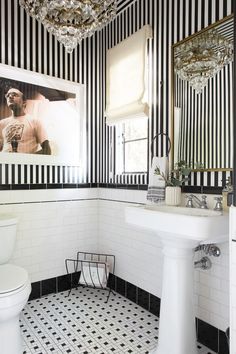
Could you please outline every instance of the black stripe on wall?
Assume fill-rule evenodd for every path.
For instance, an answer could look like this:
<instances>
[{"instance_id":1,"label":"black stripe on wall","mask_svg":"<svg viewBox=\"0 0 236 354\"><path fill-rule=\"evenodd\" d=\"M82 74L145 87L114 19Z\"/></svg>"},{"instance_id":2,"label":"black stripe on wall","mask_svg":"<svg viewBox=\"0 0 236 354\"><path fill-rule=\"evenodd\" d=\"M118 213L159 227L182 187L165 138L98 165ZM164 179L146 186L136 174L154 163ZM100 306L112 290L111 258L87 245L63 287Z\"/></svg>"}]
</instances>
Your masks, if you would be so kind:
<instances>
[{"instance_id":1,"label":"black stripe on wall","mask_svg":"<svg viewBox=\"0 0 236 354\"><path fill-rule=\"evenodd\" d=\"M233 116L232 112L233 90L233 70L232 72L233 63L230 63L221 70L215 77L210 80L208 85L201 94L197 94L188 84L177 77L175 85L175 106L180 107L180 115L182 123L179 148L178 153L178 160L183 160L190 164L194 161L200 163L205 161L205 168L210 169L230 169L233 165L232 157L233 145L233 138L231 134L233 130ZM226 118L222 125L222 117ZM219 96L218 100L214 99Z\"/></svg>"},{"instance_id":2,"label":"black stripe on wall","mask_svg":"<svg viewBox=\"0 0 236 354\"><path fill-rule=\"evenodd\" d=\"M233 205L236 206L236 173L235 175L236 167L236 153L235 153L233 159L234 165L233 163L234 168L233 181ZM233 110L234 122L233 135L235 138L236 134L236 106L234 103ZM235 64L234 65L233 79L233 83L234 94L236 91L236 75ZM236 37L234 34L234 63L235 63L236 59ZM235 15L236 13L236 1L233 1L233 11ZM236 31L236 16L234 16L234 31ZM234 139L234 146L233 144L234 150L233 149L234 153L236 150L236 139Z\"/></svg>"},{"instance_id":3,"label":"black stripe on wall","mask_svg":"<svg viewBox=\"0 0 236 354\"><path fill-rule=\"evenodd\" d=\"M1 40L0 51L0 62L6 64L33 71L80 83L85 85L87 152L87 171L83 174L79 174L76 167L69 167L63 179L63 170L61 166L56 166L53 170L51 165L49 169L49 185L83 183L96 183L147 184L147 178L146 174L118 176L114 176L110 172L114 165L114 161L109 160L109 137L114 135L104 123L105 97L106 50L110 48L129 36L145 24L150 24L154 30L154 39L150 46L150 51L152 55L152 73L151 112L149 128L149 135L150 139L160 132L170 133L169 123L171 108L170 98L171 94L171 45L232 12L232 0L179 1L173 0L123 0L118 1L118 14L115 20L91 38L82 41L81 45L77 47L71 55L66 54L64 48L53 36L48 33L40 23L26 15L25 11L19 7L18 0L0 0L0 36ZM18 186L32 183L36 188L47 182L47 166L34 166L20 165L12 169L12 165L2 164L1 172L2 185L14 184ZM214 178L214 172L206 179L208 185L217 187L216 182L221 184L220 178ZM164 141L155 145L155 152L165 154L166 146ZM194 183L198 183L198 177Z\"/></svg>"},{"instance_id":4,"label":"black stripe on wall","mask_svg":"<svg viewBox=\"0 0 236 354\"><path fill-rule=\"evenodd\" d=\"M194 0L190 1L162 0L158 1L154 0L135 0L131 2L125 1L119 3L120 10L116 19L103 30L105 35L106 45L107 50L129 36L146 24L150 24L154 30L154 39L152 45L152 77L153 77L150 107L151 107L149 136L151 140L157 134L161 132L170 134L171 90L170 84L171 80L171 46L175 43L211 24L232 13L232 0L210 0L202 1ZM127 175L121 176L117 176L109 174L111 166L109 166L109 140L100 135L103 151L100 156L101 158L100 164L106 169L107 173L100 172L100 182L105 183L120 183L129 184L131 179L134 181L134 176ZM204 178L202 178L203 186L217 187L222 186L221 178L216 177L217 172L211 172L210 175L204 172ZM220 139L227 138L230 133L232 134L232 123L229 117L227 128L223 129L219 122L214 126L216 133L220 128L222 132ZM232 166L231 146L227 145L227 155L225 152L221 154L220 158L225 167ZM155 144L155 154L165 156L167 147L164 141ZM199 186L201 182L197 172L191 174L190 185ZM197 148L201 157L205 152L198 146L196 138L195 142L190 145L191 153L196 153ZM196 121L191 123L196 131L203 131L205 127L205 121L201 119L199 125ZM209 153L208 159L211 161L215 169L217 165L215 155ZM225 106L220 100L218 103L219 115ZM232 81L230 80L226 89L228 91L232 90ZM225 77L231 75L232 65L228 67L229 73L224 73ZM207 95L202 98L206 102L212 91L208 91ZM192 106L194 110L196 104L191 96L190 98ZM219 90L217 83L209 89ZM230 104L231 96L229 94L226 104ZM207 139L206 135L210 132L205 129L204 138ZM110 134L110 128L106 127L106 134ZM186 121L186 129L190 129L189 123ZM209 106L204 106L204 110L209 110ZM144 183L147 183L147 176L145 176ZM105 63L105 57L106 53L104 50L103 54ZM202 111L197 113L202 117ZM151 156L149 159L149 166L151 161ZM125 8L122 3L127 4ZM227 176L231 173L227 171ZM140 179L140 174L136 177Z\"/></svg>"},{"instance_id":5,"label":"black stripe on wall","mask_svg":"<svg viewBox=\"0 0 236 354\"><path fill-rule=\"evenodd\" d=\"M80 168L76 166L52 166L26 165L4 164L0 164L0 187L6 185L13 186L21 186L25 190L24 185L34 185L34 189L38 185L45 185L45 189L49 185L58 185L62 188L66 185L76 185L81 184Z\"/></svg>"},{"instance_id":6,"label":"black stripe on wall","mask_svg":"<svg viewBox=\"0 0 236 354\"><path fill-rule=\"evenodd\" d=\"M93 122L92 125L87 125L87 141L95 141L94 136L96 129L95 113L88 109L93 104L92 99L95 95L95 91L96 87L93 83L91 75L91 68L95 60L90 54L91 49L97 39L93 38L84 41L83 45L77 47L71 55L65 53L64 47L51 35L49 34L39 22L28 16L24 10L20 7L18 0L0 0L0 36L1 40L0 51L0 62L5 64L71 81L78 82L85 85L86 115L88 121ZM35 186L48 183L53 184L63 183L60 179L62 166L46 166L26 165L13 165L1 164L1 185L15 185L17 186L30 184ZM85 183L97 180L96 175L91 167L94 161L98 161L97 154L95 148L88 159L89 163L86 176L74 166L69 166L64 184Z\"/></svg>"}]
</instances>

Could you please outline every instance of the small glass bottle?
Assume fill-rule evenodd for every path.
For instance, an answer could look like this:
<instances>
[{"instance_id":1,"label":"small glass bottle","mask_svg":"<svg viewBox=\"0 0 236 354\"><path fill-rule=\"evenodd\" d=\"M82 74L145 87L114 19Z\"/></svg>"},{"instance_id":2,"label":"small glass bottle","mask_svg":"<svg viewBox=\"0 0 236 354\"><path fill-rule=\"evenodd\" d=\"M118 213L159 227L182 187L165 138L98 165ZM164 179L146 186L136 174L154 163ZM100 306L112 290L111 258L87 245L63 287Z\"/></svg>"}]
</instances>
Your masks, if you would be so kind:
<instances>
[{"instance_id":1,"label":"small glass bottle","mask_svg":"<svg viewBox=\"0 0 236 354\"><path fill-rule=\"evenodd\" d=\"M233 191L233 187L231 183L231 179L230 175L227 179L227 182L225 186L222 191L222 196L223 198L222 203L223 209L224 211L228 211L229 209L228 204L227 206L228 193L231 193Z\"/></svg>"}]
</instances>

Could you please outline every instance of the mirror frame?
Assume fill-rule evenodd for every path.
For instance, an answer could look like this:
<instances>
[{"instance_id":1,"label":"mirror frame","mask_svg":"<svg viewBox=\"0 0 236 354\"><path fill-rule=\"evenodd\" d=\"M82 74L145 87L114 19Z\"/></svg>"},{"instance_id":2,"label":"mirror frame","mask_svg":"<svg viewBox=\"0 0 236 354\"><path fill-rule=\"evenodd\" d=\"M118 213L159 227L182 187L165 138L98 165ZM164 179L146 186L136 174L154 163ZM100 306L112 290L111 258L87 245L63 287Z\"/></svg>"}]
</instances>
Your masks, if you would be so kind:
<instances>
[{"instance_id":1,"label":"mirror frame","mask_svg":"<svg viewBox=\"0 0 236 354\"><path fill-rule=\"evenodd\" d=\"M174 135L175 131L174 122L174 107L175 87L175 83L174 60L174 51L176 47L194 38L200 34L201 34L227 21L234 18L234 12L218 21L189 36L184 38L184 39L173 44L171 48L171 125L170 123L171 131L171 135L170 133L171 141L172 145L170 155L171 153L171 160L170 158L171 164L171 168L174 168ZM229 171L233 171L233 167L231 168L227 168L197 169L193 169L190 171L195 172L210 172ZM233 127L234 125L234 114L233 116ZM234 112L234 107L235 105L233 102L233 110ZM235 67L235 60L233 66ZM233 75L235 76L235 69ZM234 59L235 57L235 51L234 53Z\"/></svg>"}]
</instances>

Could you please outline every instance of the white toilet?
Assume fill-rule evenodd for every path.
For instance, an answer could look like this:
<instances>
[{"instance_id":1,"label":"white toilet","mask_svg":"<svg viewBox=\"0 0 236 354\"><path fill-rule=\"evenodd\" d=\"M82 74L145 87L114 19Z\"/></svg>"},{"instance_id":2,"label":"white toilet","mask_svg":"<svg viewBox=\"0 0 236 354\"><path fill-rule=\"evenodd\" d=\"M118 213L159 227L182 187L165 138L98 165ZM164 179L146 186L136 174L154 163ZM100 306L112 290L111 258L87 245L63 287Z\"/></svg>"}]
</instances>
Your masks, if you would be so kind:
<instances>
[{"instance_id":1,"label":"white toilet","mask_svg":"<svg viewBox=\"0 0 236 354\"><path fill-rule=\"evenodd\" d=\"M23 353L21 336L19 322L19 316L21 311L27 302L31 291L31 285L27 271L24 269L15 265L7 263L11 257L13 252L16 239L17 218L7 215L0 215L0 348L0 354L21 354Z\"/></svg>"}]
</instances>

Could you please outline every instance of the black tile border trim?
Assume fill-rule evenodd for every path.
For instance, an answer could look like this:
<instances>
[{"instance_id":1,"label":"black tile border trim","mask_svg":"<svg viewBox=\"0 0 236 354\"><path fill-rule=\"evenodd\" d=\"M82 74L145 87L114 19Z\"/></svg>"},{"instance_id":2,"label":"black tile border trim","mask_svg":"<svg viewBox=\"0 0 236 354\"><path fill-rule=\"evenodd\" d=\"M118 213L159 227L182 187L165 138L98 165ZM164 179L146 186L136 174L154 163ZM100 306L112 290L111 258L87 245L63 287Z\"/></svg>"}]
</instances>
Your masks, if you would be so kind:
<instances>
[{"instance_id":1,"label":"black tile border trim","mask_svg":"<svg viewBox=\"0 0 236 354\"><path fill-rule=\"evenodd\" d=\"M199 194L197 193L212 194L222 194L222 187L218 187L202 186L183 186L182 188L182 192L185 193L194 193Z\"/></svg>"},{"instance_id":2,"label":"black tile border trim","mask_svg":"<svg viewBox=\"0 0 236 354\"><path fill-rule=\"evenodd\" d=\"M134 184L125 184L107 183L98 183L98 188L102 188L119 189L136 190L146 190L148 189L148 185Z\"/></svg>"},{"instance_id":3,"label":"black tile border trim","mask_svg":"<svg viewBox=\"0 0 236 354\"><path fill-rule=\"evenodd\" d=\"M35 190L40 189L38 190L45 189L65 189L72 188L70 189L90 188L98 188L98 183L54 183L38 184L34 184L30 183L32 184L0 184L0 191L3 190L1 191L8 190L6 191L13 190Z\"/></svg>"},{"instance_id":4,"label":"black tile border trim","mask_svg":"<svg viewBox=\"0 0 236 354\"><path fill-rule=\"evenodd\" d=\"M148 189L148 185L132 184L122 184L100 183L55 183L35 184L32 183L28 184L0 184L0 190L35 190L40 189L38 190L45 189L69 189L92 188L104 188L117 189L136 190L140 190L145 191ZM194 186L182 186L182 193L193 193L200 194L198 193L213 194L222 194L222 187Z\"/></svg>"},{"instance_id":5,"label":"black tile border trim","mask_svg":"<svg viewBox=\"0 0 236 354\"><path fill-rule=\"evenodd\" d=\"M182 188L182 192L185 193L194 193L198 194L202 193L209 194L222 194L222 187L199 186L198 186L183 186ZM105 188L118 189L137 190L146 190L148 189L148 185L130 184L123 184L99 183L97 188Z\"/></svg>"},{"instance_id":6,"label":"black tile border trim","mask_svg":"<svg viewBox=\"0 0 236 354\"><path fill-rule=\"evenodd\" d=\"M139 305L151 313L159 317L160 311L161 299L146 291L110 273L109 280L109 286L118 293L122 295L131 301ZM51 293L55 293L68 290L72 287L75 288L78 280L79 273L73 273L71 274L67 274L33 283L32 284L32 290L29 299L30 300L38 299ZM227 337L225 333L217 328L201 320L196 318L197 338L198 342L208 347L209 349L214 351L218 354L229 354L229 350L228 346Z\"/></svg>"}]
</instances>

